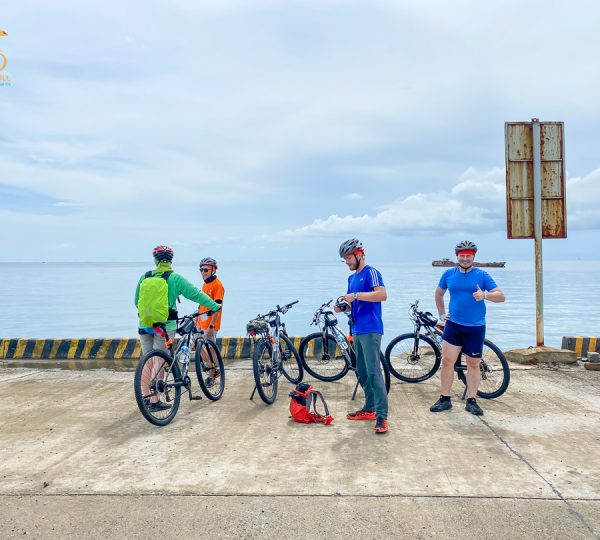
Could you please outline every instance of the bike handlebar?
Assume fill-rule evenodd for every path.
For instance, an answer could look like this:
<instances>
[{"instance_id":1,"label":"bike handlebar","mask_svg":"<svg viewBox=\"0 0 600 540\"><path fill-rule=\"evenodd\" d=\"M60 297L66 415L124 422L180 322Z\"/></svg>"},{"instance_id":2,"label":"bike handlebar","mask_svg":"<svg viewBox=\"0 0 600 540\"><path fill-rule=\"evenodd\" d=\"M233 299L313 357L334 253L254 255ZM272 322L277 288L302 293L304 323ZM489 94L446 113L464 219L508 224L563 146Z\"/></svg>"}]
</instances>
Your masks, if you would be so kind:
<instances>
[{"instance_id":1,"label":"bike handlebar","mask_svg":"<svg viewBox=\"0 0 600 540\"><path fill-rule=\"evenodd\" d=\"M256 318L266 318L274 315L278 313L284 314L293 306L299 302L299 300L296 300L292 302L283 306L281 306L277 305L275 309L270 311L263 315L258 314Z\"/></svg>"}]
</instances>

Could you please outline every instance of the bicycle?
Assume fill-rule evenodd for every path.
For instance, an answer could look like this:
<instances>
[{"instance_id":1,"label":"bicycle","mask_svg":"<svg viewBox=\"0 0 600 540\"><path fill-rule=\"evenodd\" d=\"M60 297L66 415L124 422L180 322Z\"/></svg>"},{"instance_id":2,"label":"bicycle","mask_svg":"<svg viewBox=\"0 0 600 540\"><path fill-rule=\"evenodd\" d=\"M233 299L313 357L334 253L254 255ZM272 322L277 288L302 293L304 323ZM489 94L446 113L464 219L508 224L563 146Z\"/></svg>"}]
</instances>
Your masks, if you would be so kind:
<instances>
[{"instance_id":1,"label":"bicycle","mask_svg":"<svg viewBox=\"0 0 600 540\"><path fill-rule=\"evenodd\" d=\"M431 378L439 368L441 363L442 330L438 324L438 320L429 312L418 311L418 299L409 307L409 316L414 326L414 331L400 335L393 339L386 348L385 357L392 374L401 381L412 383L421 382ZM510 371L508 363L501 350L489 340L485 338L482 357L480 361L481 381L477 395L482 398L491 399L499 397L507 390L510 380ZM467 367L462 361L461 351L454 367L457 377L465 386L463 400L466 395L466 375Z\"/></svg>"},{"instance_id":2,"label":"bicycle","mask_svg":"<svg viewBox=\"0 0 600 540\"><path fill-rule=\"evenodd\" d=\"M287 334L285 324L281 319L281 315L285 314L298 300L281 307L279 306L263 315L259 315L248 323L247 330L255 342L253 354L253 370L255 382L255 387L250 398L252 400L257 389L262 400L267 404L272 404L277 397L278 385L278 379L282 373L291 384L297 384L301 382L303 377L303 367L298 352ZM274 348L275 343L280 345Z\"/></svg>"},{"instance_id":3,"label":"bicycle","mask_svg":"<svg viewBox=\"0 0 600 540\"><path fill-rule=\"evenodd\" d=\"M352 335L347 336L338 328L338 319L330 307L333 300L329 300L316 310L311 324L319 327L320 331L308 335L300 341L299 351L303 366L307 373L319 380L326 382L332 382L341 379L350 371L355 373L357 380L352 397L354 401L359 384L355 353ZM380 360L387 394L389 393L391 382L390 372L383 354L380 351ZM351 327L351 317L349 313L350 305L341 297L335 302L349 318L349 324Z\"/></svg>"},{"instance_id":4,"label":"bicycle","mask_svg":"<svg viewBox=\"0 0 600 540\"><path fill-rule=\"evenodd\" d=\"M154 330L165 338L168 351L153 349L141 357L135 372L134 383L134 391L137 404L144 418L151 423L158 426L164 426L170 423L177 413L180 403L182 390L189 392L189 400L199 400L202 396L193 396L189 374L190 355L194 354L195 367L199 385L206 397L214 401L221 398L225 385L225 372L222 358L215 342L207 338L203 331L196 327L195 319L199 316L198 312L177 319L178 326L176 331L181 337L174 348L172 340L167 336L164 324L155 325ZM205 315L213 314L209 312Z\"/></svg>"}]
</instances>

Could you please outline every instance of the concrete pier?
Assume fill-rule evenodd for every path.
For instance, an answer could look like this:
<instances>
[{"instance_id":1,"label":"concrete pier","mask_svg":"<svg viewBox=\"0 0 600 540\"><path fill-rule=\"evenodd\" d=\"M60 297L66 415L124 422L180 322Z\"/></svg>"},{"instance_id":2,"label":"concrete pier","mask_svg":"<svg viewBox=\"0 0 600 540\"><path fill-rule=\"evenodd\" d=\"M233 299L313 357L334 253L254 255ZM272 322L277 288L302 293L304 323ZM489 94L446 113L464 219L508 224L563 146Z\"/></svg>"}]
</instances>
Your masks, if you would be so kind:
<instances>
[{"instance_id":1,"label":"concrete pier","mask_svg":"<svg viewBox=\"0 0 600 540\"><path fill-rule=\"evenodd\" d=\"M246 360L229 364L225 394L219 402L184 400L175 421L161 429L144 421L135 404L131 372L0 369L0 387L3 407L0 461L0 536L45 538L170 537L186 535L196 538L545 538L599 538L600 532L600 374L578 366L558 369L515 368L507 393L498 400L480 401L486 415L478 418L468 414L459 398L462 388L456 380L452 411L434 415L427 410L437 397L439 378L418 384L393 383L390 393L390 433L375 436L372 422L347 422L345 412L363 405L350 400L353 386L350 374L338 383L313 383L324 393L335 420L331 426L293 424L288 418L289 384L281 380L279 397L272 407L249 398L254 382Z\"/></svg>"}]
</instances>

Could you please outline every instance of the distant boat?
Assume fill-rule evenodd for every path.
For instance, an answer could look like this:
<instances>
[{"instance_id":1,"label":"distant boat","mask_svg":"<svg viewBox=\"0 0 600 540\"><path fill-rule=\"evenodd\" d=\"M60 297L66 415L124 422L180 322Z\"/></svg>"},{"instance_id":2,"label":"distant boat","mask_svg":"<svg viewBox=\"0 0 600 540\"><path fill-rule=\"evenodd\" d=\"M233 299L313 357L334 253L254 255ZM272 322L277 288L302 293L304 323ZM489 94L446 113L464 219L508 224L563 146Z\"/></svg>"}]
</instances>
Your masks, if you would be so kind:
<instances>
[{"instance_id":1,"label":"distant boat","mask_svg":"<svg viewBox=\"0 0 600 540\"><path fill-rule=\"evenodd\" d=\"M458 266L458 263L447 258L443 258L442 260L436 260L432 261L432 266L437 267L451 267ZM479 267L505 267L505 261L482 262L478 262L474 262L474 266Z\"/></svg>"}]
</instances>

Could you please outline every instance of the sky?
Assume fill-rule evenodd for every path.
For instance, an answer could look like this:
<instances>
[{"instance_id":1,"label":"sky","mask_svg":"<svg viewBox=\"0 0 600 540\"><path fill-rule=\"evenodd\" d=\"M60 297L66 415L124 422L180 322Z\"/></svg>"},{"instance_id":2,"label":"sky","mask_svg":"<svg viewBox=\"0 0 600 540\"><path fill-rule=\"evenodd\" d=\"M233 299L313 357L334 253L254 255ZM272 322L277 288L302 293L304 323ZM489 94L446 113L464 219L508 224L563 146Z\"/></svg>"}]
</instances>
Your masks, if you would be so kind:
<instances>
[{"instance_id":1,"label":"sky","mask_svg":"<svg viewBox=\"0 0 600 540\"><path fill-rule=\"evenodd\" d=\"M568 239L543 241L544 257L552 259L599 259L594 249L600 228L600 66L600 5L595 1L521 1L282 0L42 1L4 0L0 14L0 50L7 62L0 79L0 115L0 226L7 249L1 250L0 261L146 261L157 243L173 246L178 261L195 261L207 255L222 260L286 261L335 260L340 242L356 236L365 244L368 260L405 261L449 257L458 240L471 239L479 245L479 260L532 259L533 240L506 240L504 122L537 119L565 122Z\"/></svg>"}]
</instances>

